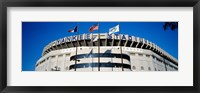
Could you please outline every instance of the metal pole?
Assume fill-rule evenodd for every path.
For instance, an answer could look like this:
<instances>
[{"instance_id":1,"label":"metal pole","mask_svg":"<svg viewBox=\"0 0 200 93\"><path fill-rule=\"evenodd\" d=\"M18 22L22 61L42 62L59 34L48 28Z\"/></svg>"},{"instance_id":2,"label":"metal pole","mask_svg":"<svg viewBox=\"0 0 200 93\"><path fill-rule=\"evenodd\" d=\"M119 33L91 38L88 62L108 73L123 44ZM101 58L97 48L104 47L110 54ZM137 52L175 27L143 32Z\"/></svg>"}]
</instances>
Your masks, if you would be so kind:
<instances>
[{"instance_id":1,"label":"metal pole","mask_svg":"<svg viewBox=\"0 0 200 93\"><path fill-rule=\"evenodd\" d=\"M113 63L112 52L113 46L111 46L111 50L110 54L111 58L111 64L113 65ZM112 67L112 72L113 70L113 66ZM109 35L108 33L107 35ZM112 34L111 33L111 35L112 35ZM106 41L106 43L107 43L107 42Z\"/></svg>"},{"instance_id":2,"label":"metal pole","mask_svg":"<svg viewBox=\"0 0 200 93\"><path fill-rule=\"evenodd\" d=\"M119 30L120 40L120 46L121 58L122 67L122 71L124 71L123 63L122 52L122 43L121 45L122 41L122 37L120 32L120 28L119 26ZM118 25L120 26L119 23Z\"/></svg>"},{"instance_id":3,"label":"metal pole","mask_svg":"<svg viewBox=\"0 0 200 93\"><path fill-rule=\"evenodd\" d=\"M91 48L92 53L91 51L92 55L93 55L93 34L92 32L92 37L91 41L92 49ZM92 72L93 70L93 56L92 57Z\"/></svg>"},{"instance_id":4,"label":"metal pole","mask_svg":"<svg viewBox=\"0 0 200 93\"><path fill-rule=\"evenodd\" d=\"M100 27L98 22L98 71L100 71Z\"/></svg>"},{"instance_id":5,"label":"metal pole","mask_svg":"<svg viewBox=\"0 0 200 93\"><path fill-rule=\"evenodd\" d=\"M77 59L77 55L78 45L79 36L78 38L79 32L78 34L79 30L78 32L78 25L77 27L77 39L76 50L75 63L75 72L76 70Z\"/></svg>"}]
</instances>

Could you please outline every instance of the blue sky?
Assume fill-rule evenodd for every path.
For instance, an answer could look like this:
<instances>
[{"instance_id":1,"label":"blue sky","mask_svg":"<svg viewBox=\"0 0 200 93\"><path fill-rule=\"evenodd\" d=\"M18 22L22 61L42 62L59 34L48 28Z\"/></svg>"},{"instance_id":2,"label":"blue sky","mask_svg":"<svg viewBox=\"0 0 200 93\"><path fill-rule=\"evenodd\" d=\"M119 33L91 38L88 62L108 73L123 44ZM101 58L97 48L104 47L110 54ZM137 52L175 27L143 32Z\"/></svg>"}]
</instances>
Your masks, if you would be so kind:
<instances>
[{"instance_id":1,"label":"blue sky","mask_svg":"<svg viewBox=\"0 0 200 93\"><path fill-rule=\"evenodd\" d=\"M89 34L89 28L94 24L98 22L22 22L22 71L31 71L35 70L35 64L40 57L41 57L43 49L46 45L53 41L67 36L76 35L76 33L71 33L67 32L68 30L73 28L77 25L79 26L78 30L80 34L84 33ZM109 29L110 28L115 26L119 23L120 25L120 33L123 34L127 34L133 36L144 38L154 43L166 51L173 56L178 59L178 29L176 29L172 31L168 28L165 32L163 28L164 22L103 22L99 22L100 33L107 33ZM95 34L98 31L94 31Z\"/></svg>"}]
</instances>

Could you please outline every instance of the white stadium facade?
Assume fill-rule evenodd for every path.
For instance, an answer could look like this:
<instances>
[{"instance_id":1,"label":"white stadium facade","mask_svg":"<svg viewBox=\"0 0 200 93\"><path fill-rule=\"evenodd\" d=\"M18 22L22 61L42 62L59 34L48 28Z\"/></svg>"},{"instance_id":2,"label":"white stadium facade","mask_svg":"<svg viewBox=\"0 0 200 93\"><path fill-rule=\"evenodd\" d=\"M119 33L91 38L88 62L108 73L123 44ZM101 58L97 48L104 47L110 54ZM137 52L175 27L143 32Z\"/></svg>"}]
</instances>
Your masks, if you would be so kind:
<instances>
[{"instance_id":1,"label":"white stadium facade","mask_svg":"<svg viewBox=\"0 0 200 93\"><path fill-rule=\"evenodd\" d=\"M112 34L110 35L106 33L102 33L100 34L84 34L66 37L54 41L50 43L43 49L42 56L36 63L35 68L36 71L91 71L146 71L178 71L178 60L165 51L155 44L143 38L120 34Z\"/></svg>"}]
</instances>

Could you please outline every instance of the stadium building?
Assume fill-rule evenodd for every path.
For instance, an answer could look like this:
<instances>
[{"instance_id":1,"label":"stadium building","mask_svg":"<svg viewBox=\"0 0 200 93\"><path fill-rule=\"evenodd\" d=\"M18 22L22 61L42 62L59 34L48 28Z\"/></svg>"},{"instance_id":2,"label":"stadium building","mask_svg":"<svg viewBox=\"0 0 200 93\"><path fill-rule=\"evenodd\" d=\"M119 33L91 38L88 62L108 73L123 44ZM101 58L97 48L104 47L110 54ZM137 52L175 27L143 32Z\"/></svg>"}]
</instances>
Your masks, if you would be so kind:
<instances>
[{"instance_id":1,"label":"stadium building","mask_svg":"<svg viewBox=\"0 0 200 93\"><path fill-rule=\"evenodd\" d=\"M43 49L42 56L37 62L35 66L35 71L178 71L178 60L165 51L155 44L143 38L120 34L112 34L110 35L106 33L102 33L100 34L85 34L66 37L54 41L50 43Z\"/></svg>"}]
</instances>

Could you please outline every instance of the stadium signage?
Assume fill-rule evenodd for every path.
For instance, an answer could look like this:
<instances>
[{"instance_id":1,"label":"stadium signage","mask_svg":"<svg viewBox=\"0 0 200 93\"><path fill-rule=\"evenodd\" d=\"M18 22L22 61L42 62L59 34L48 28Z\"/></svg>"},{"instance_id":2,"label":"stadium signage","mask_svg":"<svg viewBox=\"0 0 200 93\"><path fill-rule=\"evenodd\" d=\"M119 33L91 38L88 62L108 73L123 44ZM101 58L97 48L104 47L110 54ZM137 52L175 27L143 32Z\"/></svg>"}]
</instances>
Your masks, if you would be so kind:
<instances>
[{"instance_id":1,"label":"stadium signage","mask_svg":"<svg viewBox=\"0 0 200 93\"><path fill-rule=\"evenodd\" d=\"M47 48L61 44L66 42L77 41L77 39L80 40L85 40L83 39L88 40L95 40L95 38L98 38L97 34L92 34L94 35L90 34L81 34L83 35L78 35L79 38L77 38L77 35L73 36L65 37L58 40L56 40L52 42L48 45L45 47ZM119 34L102 34L106 36L102 37L102 36L99 38L104 39L116 39L121 40L119 39L123 40L126 40L138 42L143 43L147 43L149 42L145 40L145 39L137 37L127 35Z\"/></svg>"}]
</instances>

